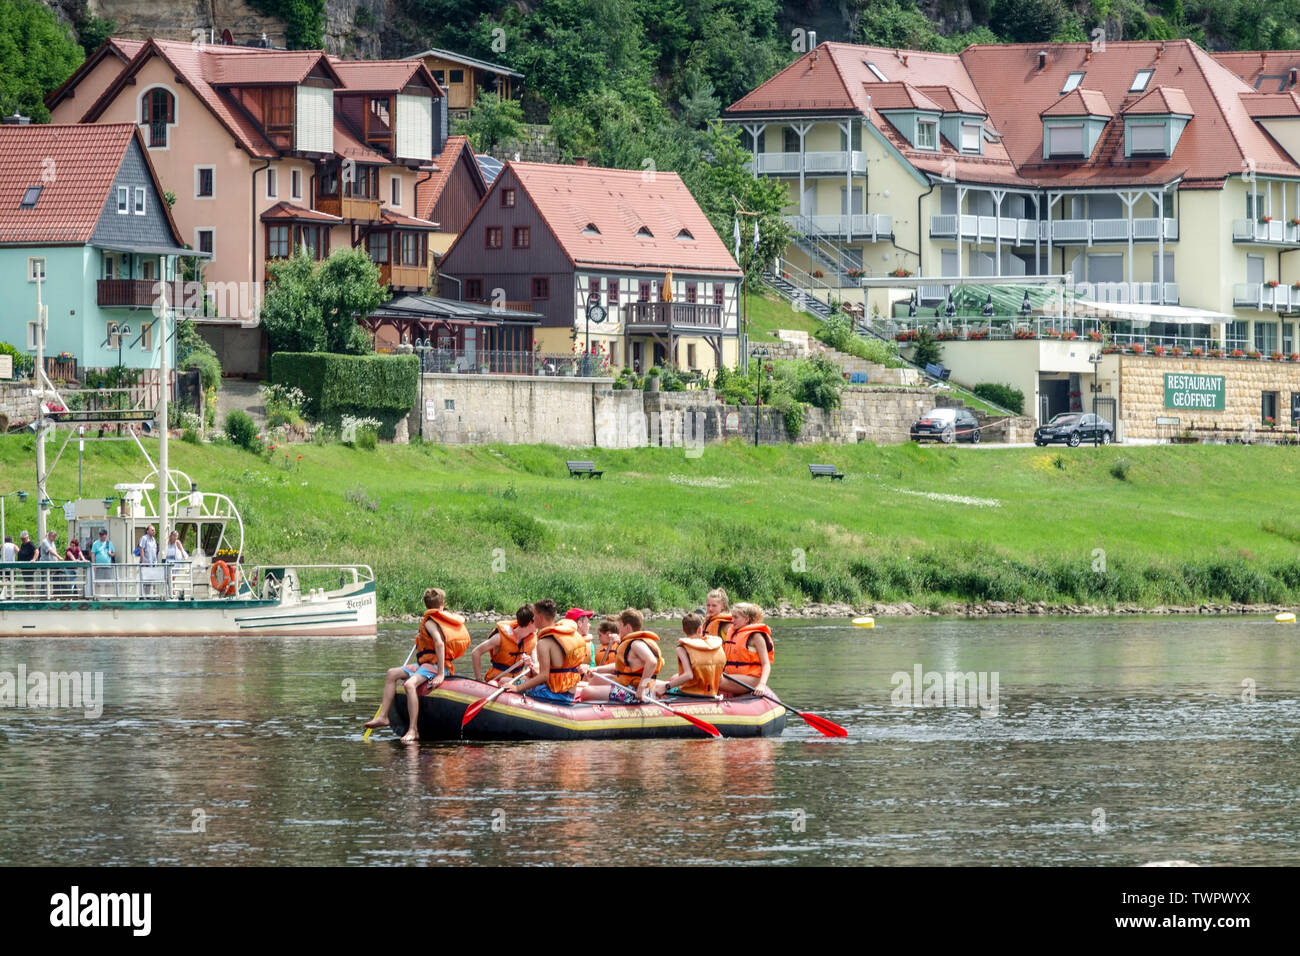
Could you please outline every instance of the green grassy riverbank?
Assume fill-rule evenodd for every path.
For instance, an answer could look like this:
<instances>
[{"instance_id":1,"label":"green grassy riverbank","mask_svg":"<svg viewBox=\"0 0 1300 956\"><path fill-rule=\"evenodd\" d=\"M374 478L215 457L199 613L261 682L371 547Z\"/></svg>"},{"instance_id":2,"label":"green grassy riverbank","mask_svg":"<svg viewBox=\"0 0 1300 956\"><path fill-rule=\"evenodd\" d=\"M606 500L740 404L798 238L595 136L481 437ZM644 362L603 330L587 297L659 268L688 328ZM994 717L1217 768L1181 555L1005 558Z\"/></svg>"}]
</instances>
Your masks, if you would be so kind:
<instances>
[{"instance_id":1,"label":"green grassy riverbank","mask_svg":"<svg viewBox=\"0 0 1300 956\"><path fill-rule=\"evenodd\" d=\"M1287 447L1213 446L1001 450L912 446L750 447L738 442L708 448L693 460L680 449L574 450L548 446L382 446L373 453L337 445L280 447L270 462L224 444L198 446L172 441L172 467L186 471L206 490L228 493L244 515L249 562L369 563L377 573L381 615L414 613L425 586L442 585L458 610L506 609L542 596L607 612L628 605L661 609L699 605L711 585L760 603L907 601L936 609L953 602L1032 601L1097 604L1300 603L1299 451ZM133 443L86 441L84 496L111 495L114 482L140 480L148 470ZM0 437L0 492L35 489L32 436ZM76 442L70 444L48 486L55 503L77 493ZM34 498L7 498L7 533L35 529ZM568 479L564 462L575 455L594 458L606 475L599 481ZM810 481L807 462L834 462L849 474L845 482Z\"/></svg>"}]
</instances>

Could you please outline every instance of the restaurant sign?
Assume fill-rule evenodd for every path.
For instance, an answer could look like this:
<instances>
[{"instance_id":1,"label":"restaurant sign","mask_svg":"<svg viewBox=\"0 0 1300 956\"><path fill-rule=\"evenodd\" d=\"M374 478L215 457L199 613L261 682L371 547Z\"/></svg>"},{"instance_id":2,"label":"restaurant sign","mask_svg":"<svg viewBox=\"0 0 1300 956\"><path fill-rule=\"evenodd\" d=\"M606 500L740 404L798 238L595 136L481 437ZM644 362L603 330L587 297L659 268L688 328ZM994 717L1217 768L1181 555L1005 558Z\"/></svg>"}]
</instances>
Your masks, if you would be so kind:
<instances>
[{"instance_id":1,"label":"restaurant sign","mask_svg":"<svg viewBox=\"0 0 1300 956\"><path fill-rule=\"evenodd\" d=\"M1164 377L1164 408L1212 411L1223 411L1225 407L1225 376L1181 373L1166 373Z\"/></svg>"}]
</instances>

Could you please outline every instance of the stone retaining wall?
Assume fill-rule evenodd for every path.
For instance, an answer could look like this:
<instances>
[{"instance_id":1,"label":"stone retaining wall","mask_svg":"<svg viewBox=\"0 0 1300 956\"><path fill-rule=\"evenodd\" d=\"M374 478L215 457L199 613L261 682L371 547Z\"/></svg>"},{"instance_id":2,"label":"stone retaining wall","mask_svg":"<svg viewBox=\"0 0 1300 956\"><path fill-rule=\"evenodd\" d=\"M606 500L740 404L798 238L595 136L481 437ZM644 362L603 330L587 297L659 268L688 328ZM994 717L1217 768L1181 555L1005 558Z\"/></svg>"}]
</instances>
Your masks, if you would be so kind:
<instances>
[{"instance_id":1,"label":"stone retaining wall","mask_svg":"<svg viewBox=\"0 0 1300 956\"><path fill-rule=\"evenodd\" d=\"M1256 430L1262 427L1261 404L1263 392L1277 393L1278 426L1290 426L1292 393L1300 393L1300 363L1244 359L1178 358L1117 354L1119 416L1123 422L1125 438L1167 438L1175 431L1190 427L1217 427L1235 432ZM1164 377L1166 373L1224 375L1224 411L1165 408ZM1178 427L1156 425L1157 418L1178 418Z\"/></svg>"}]
</instances>

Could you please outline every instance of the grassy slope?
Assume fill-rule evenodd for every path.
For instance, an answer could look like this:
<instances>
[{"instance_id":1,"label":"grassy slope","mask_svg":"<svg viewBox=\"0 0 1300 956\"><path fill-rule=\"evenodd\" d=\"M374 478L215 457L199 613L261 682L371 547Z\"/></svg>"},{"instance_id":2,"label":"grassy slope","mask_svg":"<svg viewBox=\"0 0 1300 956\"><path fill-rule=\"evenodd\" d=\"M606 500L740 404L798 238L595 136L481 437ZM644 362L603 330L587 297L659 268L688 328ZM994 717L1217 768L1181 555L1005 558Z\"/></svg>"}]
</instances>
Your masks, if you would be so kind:
<instances>
[{"instance_id":1,"label":"grassy slope","mask_svg":"<svg viewBox=\"0 0 1300 956\"><path fill-rule=\"evenodd\" d=\"M1283 448L1174 446L1117 449L987 450L905 446L768 447L712 446L694 460L671 448L587 452L607 471L603 481L568 480L563 460L575 452L550 446L388 447L369 453L340 446L294 446L290 470L226 446L196 447L173 441L173 466L187 471L203 488L231 493L246 519L250 561L370 562L379 576L382 613L413 612L422 589L433 582L448 587L455 607L505 609L541 595L597 609L694 605L711 585L727 586L735 598L811 600L1031 600L1175 602L1203 599L1300 600L1300 528L1286 502L1300 471L1300 453ZM89 498L148 471L127 443L88 443L85 490ZM32 488L31 437L0 438L0 489ZM76 492L75 448L70 448L49 488L56 499ZM806 462L833 461L850 473L844 484L809 480ZM997 507L981 507L899 493L899 489L996 499ZM9 499L9 533L34 526L34 505ZM1131 462L1129 481L1119 481L1108 472L1117 457ZM1094 548L1105 549L1107 573L1093 573ZM806 571L793 571L794 548L805 551ZM504 559L505 572L493 573L493 558Z\"/></svg>"},{"instance_id":2,"label":"grassy slope","mask_svg":"<svg viewBox=\"0 0 1300 956\"><path fill-rule=\"evenodd\" d=\"M771 333L778 329L804 330L813 334L818 326L818 319L809 312L800 312L793 309L790 303L766 291L759 292L751 291L746 297L751 340L760 344L764 340L771 338Z\"/></svg>"}]
</instances>

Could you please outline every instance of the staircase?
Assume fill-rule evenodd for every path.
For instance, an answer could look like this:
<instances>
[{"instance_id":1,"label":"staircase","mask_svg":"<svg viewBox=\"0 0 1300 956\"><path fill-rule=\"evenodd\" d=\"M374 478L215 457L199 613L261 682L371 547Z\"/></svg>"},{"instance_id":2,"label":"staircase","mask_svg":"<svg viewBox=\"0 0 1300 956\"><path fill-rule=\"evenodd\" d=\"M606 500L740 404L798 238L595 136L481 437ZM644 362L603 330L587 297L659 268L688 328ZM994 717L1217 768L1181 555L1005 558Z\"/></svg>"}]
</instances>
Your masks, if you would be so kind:
<instances>
[{"instance_id":1,"label":"staircase","mask_svg":"<svg viewBox=\"0 0 1300 956\"><path fill-rule=\"evenodd\" d=\"M831 316L831 309L829 305L817 297L814 290L801 288L791 281L779 275L766 271L763 275L764 282L783 298L792 303L802 305L803 310L823 320Z\"/></svg>"}]
</instances>

